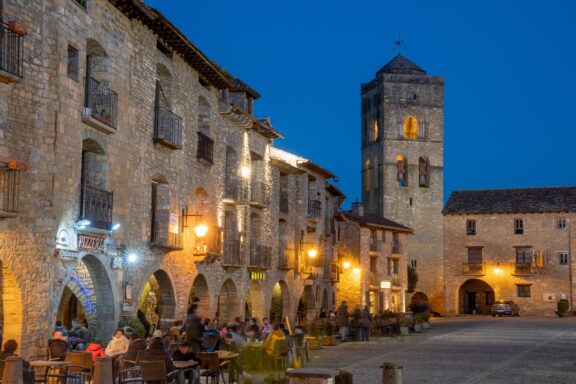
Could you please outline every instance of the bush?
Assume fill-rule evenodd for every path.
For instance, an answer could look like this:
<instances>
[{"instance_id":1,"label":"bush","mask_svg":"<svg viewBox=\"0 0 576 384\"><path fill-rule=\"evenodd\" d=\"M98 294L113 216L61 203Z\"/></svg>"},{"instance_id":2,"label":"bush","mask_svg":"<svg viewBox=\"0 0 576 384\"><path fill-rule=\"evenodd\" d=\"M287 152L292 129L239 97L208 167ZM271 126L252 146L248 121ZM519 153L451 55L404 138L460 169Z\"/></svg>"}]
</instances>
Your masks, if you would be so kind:
<instances>
[{"instance_id":1,"label":"bush","mask_svg":"<svg viewBox=\"0 0 576 384\"><path fill-rule=\"evenodd\" d=\"M122 328L123 329L127 327L132 329L133 333L139 337L140 338L146 337L145 336L145 329L143 325L140 321L140 320L135 317L123 317L118 324L118 328Z\"/></svg>"},{"instance_id":2,"label":"bush","mask_svg":"<svg viewBox=\"0 0 576 384\"><path fill-rule=\"evenodd\" d=\"M558 301L557 306L557 312L560 314L564 314L568 312L569 310L569 301L566 299L562 299Z\"/></svg>"},{"instance_id":3,"label":"bush","mask_svg":"<svg viewBox=\"0 0 576 384\"><path fill-rule=\"evenodd\" d=\"M407 293L411 293L415 292L418 280L418 275L415 268L408 266L408 280Z\"/></svg>"},{"instance_id":4,"label":"bush","mask_svg":"<svg viewBox=\"0 0 576 384\"><path fill-rule=\"evenodd\" d=\"M402 327L409 327L412 325L410 320L406 315L402 314L399 318L399 326Z\"/></svg>"}]
</instances>

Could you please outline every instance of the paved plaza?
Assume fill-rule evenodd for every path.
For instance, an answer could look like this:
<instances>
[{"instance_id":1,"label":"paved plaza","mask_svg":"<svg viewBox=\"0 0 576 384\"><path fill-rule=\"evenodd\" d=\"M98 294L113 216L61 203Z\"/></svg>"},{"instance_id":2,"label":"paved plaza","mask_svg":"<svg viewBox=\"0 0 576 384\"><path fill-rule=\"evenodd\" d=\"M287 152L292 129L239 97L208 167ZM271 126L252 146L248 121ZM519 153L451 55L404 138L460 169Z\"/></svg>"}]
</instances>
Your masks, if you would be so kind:
<instances>
[{"instance_id":1,"label":"paved plaza","mask_svg":"<svg viewBox=\"0 0 576 384\"><path fill-rule=\"evenodd\" d=\"M384 361L398 363L403 366L403 380L405 384L428 383L470 384L475 383L489 384L504 383L576 383L576 319L538 318L527 318L458 317L433 321L433 328L425 333L393 338L386 337L374 338L369 342L351 342L317 351L311 351L311 365L319 367L331 367L344 369L354 373L354 383L380 383L382 379L380 367Z\"/></svg>"}]
</instances>

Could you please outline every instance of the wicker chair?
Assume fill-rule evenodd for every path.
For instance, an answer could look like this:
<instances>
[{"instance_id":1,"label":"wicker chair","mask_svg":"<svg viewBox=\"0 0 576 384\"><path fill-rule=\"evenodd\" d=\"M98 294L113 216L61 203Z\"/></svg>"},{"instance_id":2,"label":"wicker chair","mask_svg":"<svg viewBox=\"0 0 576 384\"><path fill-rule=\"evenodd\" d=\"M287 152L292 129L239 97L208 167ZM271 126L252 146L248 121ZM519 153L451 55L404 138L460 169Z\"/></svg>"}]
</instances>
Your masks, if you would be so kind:
<instances>
[{"instance_id":1,"label":"wicker chair","mask_svg":"<svg viewBox=\"0 0 576 384\"><path fill-rule=\"evenodd\" d=\"M224 382L225 382L221 368L219 358L217 352L201 352L197 354L201 361L200 366L200 377L206 377L206 383L208 383L209 379L211 384L219 384L219 377L222 375Z\"/></svg>"},{"instance_id":2,"label":"wicker chair","mask_svg":"<svg viewBox=\"0 0 576 384\"><path fill-rule=\"evenodd\" d=\"M48 342L48 359L52 361L64 361L67 352L68 346L67 342L63 340L54 339L50 339Z\"/></svg>"}]
</instances>

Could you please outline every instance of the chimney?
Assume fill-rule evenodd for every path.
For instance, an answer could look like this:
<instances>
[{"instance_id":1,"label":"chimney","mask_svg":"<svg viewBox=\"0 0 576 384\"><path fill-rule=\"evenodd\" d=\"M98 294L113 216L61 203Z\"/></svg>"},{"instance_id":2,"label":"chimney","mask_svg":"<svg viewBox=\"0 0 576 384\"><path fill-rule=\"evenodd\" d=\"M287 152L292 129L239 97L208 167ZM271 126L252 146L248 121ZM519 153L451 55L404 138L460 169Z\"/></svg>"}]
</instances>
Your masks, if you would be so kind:
<instances>
[{"instance_id":1,"label":"chimney","mask_svg":"<svg viewBox=\"0 0 576 384\"><path fill-rule=\"evenodd\" d=\"M352 214L358 216L364 216L364 209L362 203L357 200L356 201L352 203Z\"/></svg>"}]
</instances>

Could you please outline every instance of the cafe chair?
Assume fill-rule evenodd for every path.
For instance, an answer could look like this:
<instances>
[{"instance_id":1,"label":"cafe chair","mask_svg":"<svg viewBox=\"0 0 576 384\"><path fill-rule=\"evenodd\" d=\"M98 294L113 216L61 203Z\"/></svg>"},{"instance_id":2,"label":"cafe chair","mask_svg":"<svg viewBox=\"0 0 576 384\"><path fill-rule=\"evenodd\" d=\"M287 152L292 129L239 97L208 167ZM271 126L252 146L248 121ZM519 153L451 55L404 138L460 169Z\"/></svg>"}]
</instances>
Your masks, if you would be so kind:
<instances>
[{"instance_id":1,"label":"cafe chair","mask_svg":"<svg viewBox=\"0 0 576 384\"><path fill-rule=\"evenodd\" d=\"M201 361L200 366L200 377L206 377L206 384L219 384L219 377L222 375L224 383L226 383L222 374L219 357L217 352L199 352L198 356Z\"/></svg>"},{"instance_id":2,"label":"cafe chair","mask_svg":"<svg viewBox=\"0 0 576 384\"><path fill-rule=\"evenodd\" d=\"M64 361L67 352L68 346L67 342L63 340L51 339L48 342L48 360L53 361Z\"/></svg>"},{"instance_id":3,"label":"cafe chair","mask_svg":"<svg viewBox=\"0 0 576 384\"><path fill-rule=\"evenodd\" d=\"M178 371L174 371L169 373L166 372L166 366L164 361L158 361L140 361L140 369L142 380L147 383L152 382L159 384L176 384L178 379Z\"/></svg>"},{"instance_id":4,"label":"cafe chair","mask_svg":"<svg viewBox=\"0 0 576 384\"><path fill-rule=\"evenodd\" d=\"M118 376L119 384L139 384L143 383L143 380L140 367L132 367L128 368L120 368ZM119 366L122 367L122 365Z\"/></svg>"},{"instance_id":5,"label":"cafe chair","mask_svg":"<svg viewBox=\"0 0 576 384\"><path fill-rule=\"evenodd\" d=\"M288 360L290 349L290 344L289 340L278 340L274 345L274 351L273 356L270 357L272 364L272 369L275 370L277 366L277 363L279 363L279 370L285 370L288 365Z\"/></svg>"}]
</instances>

